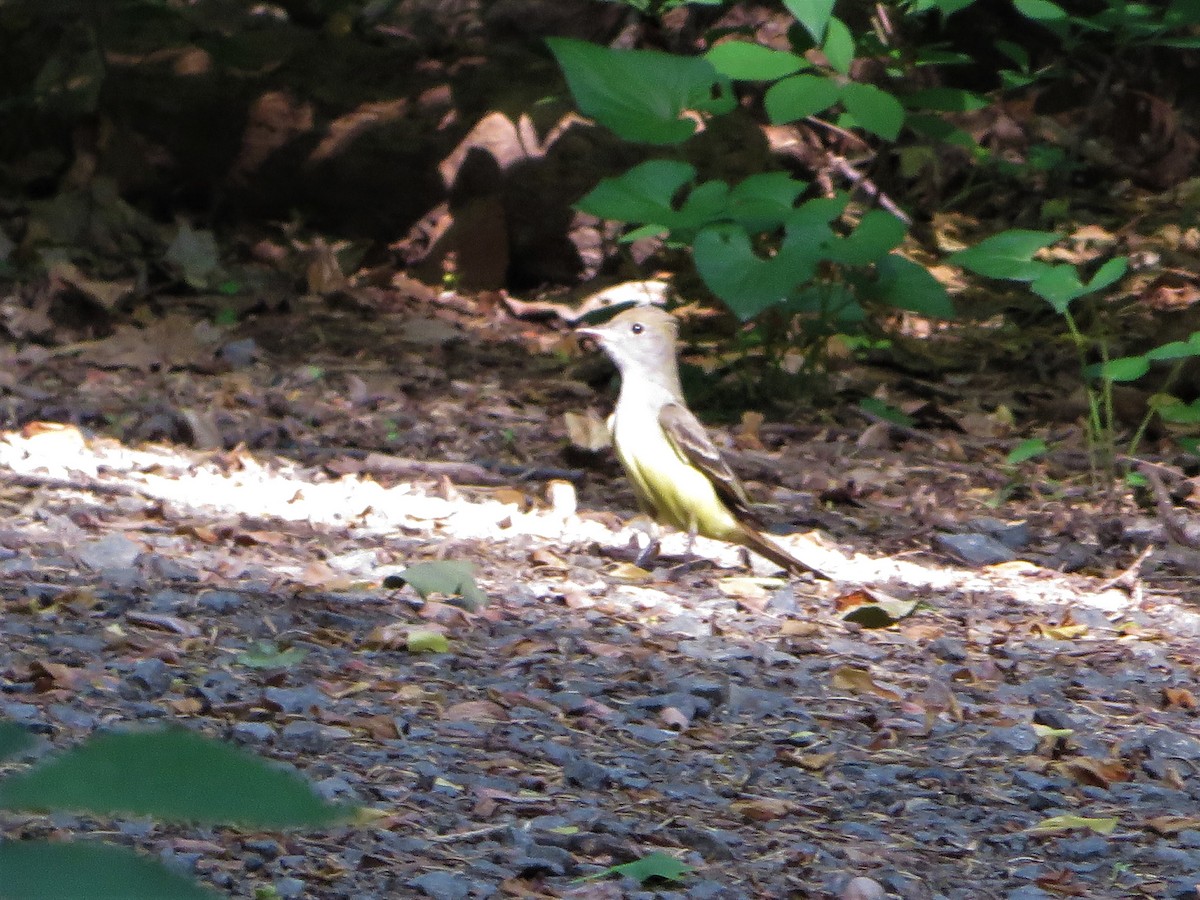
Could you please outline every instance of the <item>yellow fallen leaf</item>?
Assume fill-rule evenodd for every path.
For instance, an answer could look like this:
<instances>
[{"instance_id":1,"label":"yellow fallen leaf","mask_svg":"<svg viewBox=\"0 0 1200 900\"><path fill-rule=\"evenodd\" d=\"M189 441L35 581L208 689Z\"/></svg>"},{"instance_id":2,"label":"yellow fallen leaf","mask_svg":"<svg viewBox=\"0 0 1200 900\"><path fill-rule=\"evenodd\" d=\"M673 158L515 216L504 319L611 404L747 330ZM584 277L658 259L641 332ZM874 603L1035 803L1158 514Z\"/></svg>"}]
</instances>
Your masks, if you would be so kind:
<instances>
[{"instance_id":1,"label":"yellow fallen leaf","mask_svg":"<svg viewBox=\"0 0 1200 900\"><path fill-rule=\"evenodd\" d=\"M1089 830L1101 835L1111 834L1120 821L1117 817L1094 818L1068 814L1050 817L1037 824L1026 829L1027 833L1042 834L1054 834L1078 829Z\"/></svg>"}]
</instances>

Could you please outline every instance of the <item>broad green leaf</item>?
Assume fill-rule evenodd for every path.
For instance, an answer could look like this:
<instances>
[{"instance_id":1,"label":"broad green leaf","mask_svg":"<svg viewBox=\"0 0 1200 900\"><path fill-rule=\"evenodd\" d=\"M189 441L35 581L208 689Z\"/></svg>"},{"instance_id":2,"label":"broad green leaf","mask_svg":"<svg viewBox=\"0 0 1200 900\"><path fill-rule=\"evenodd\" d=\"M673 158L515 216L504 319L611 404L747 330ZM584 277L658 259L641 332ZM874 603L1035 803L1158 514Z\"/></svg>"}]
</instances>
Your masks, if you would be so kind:
<instances>
[{"instance_id":1,"label":"broad green leaf","mask_svg":"<svg viewBox=\"0 0 1200 900\"><path fill-rule=\"evenodd\" d=\"M860 408L885 421L907 427L913 427L916 423L912 417L874 397L862 397L859 402Z\"/></svg>"},{"instance_id":2,"label":"broad green leaf","mask_svg":"<svg viewBox=\"0 0 1200 900\"><path fill-rule=\"evenodd\" d=\"M28 730L14 723L8 722L0 722L0 760L16 755L31 746L34 742L33 736Z\"/></svg>"},{"instance_id":3,"label":"broad green leaf","mask_svg":"<svg viewBox=\"0 0 1200 900\"><path fill-rule=\"evenodd\" d=\"M1019 13L1027 18L1042 22L1054 22L1066 19L1068 15L1064 9L1049 0L1014 0L1013 5Z\"/></svg>"},{"instance_id":4,"label":"broad green leaf","mask_svg":"<svg viewBox=\"0 0 1200 900\"><path fill-rule=\"evenodd\" d=\"M945 17L975 4L976 0L916 0L913 6L914 12L923 12L931 10L939 10Z\"/></svg>"},{"instance_id":5,"label":"broad green leaf","mask_svg":"<svg viewBox=\"0 0 1200 900\"><path fill-rule=\"evenodd\" d=\"M460 605L471 611L477 611L488 604L487 595L476 585L474 566L469 562L458 560L437 560L414 564L385 580L385 587L399 586L395 582L408 583L424 600L434 594L460 598Z\"/></svg>"},{"instance_id":6,"label":"broad green leaf","mask_svg":"<svg viewBox=\"0 0 1200 900\"><path fill-rule=\"evenodd\" d=\"M692 871L692 867L661 851L654 851L646 856L626 864L614 865L603 871L579 880L583 881L606 877L610 875L619 875L631 878L643 883L653 879L661 879L671 881L680 880L682 876Z\"/></svg>"},{"instance_id":7,"label":"broad green leaf","mask_svg":"<svg viewBox=\"0 0 1200 900\"><path fill-rule=\"evenodd\" d=\"M1179 402L1163 405L1156 408L1156 412L1164 421L1176 424L1195 424L1200 423L1200 401L1194 401L1190 404L1184 404Z\"/></svg>"},{"instance_id":8,"label":"broad green leaf","mask_svg":"<svg viewBox=\"0 0 1200 900\"><path fill-rule=\"evenodd\" d=\"M796 180L784 172L771 172L751 175L734 186L729 193L727 215L751 234L777 229L793 211L795 202L807 187L807 183Z\"/></svg>"},{"instance_id":9,"label":"broad green leaf","mask_svg":"<svg viewBox=\"0 0 1200 900\"><path fill-rule=\"evenodd\" d=\"M265 669L288 668L294 667L308 655L308 649L301 647L291 647L283 650L276 642L261 640L256 642L254 647L239 654L236 658L239 664L252 668Z\"/></svg>"},{"instance_id":10,"label":"broad green leaf","mask_svg":"<svg viewBox=\"0 0 1200 900\"><path fill-rule=\"evenodd\" d=\"M922 109L949 112L975 111L987 107L990 102L985 98L972 92L959 89L942 87L925 89L907 94L900 98L909 109Z\"/></svg>"},{"instance_id":11,"label":"broad green leaf","mask_svg":"<svg viewBox=\"0 0 1200 900\"><path fill-rule=\"evenodd\" d=\"M848 75L854 58L855 49L854 38L846 25L839 18L831 17L828 23L825 41L822 47L823 52L834 70L844 75Z\"/></svg>"},{"instance_id":12,"label":"broad green leaf","mask_svg":"<svg viewBox=\"0 0 1200 900\"><path fill-rule=\"evenodd\" d=\"M945 288L926 268L898 254L890 254L876 262L876 281L868 287L872 296L898 309L908 310L926 316L947 320L955 319L956 315L954 305Z\"/></svg>"},{"instance_id":13,"label":"broad green leaf","mask_svg":"<svg viewBox=\"0 0 1200 900\"><path fill-rule=\"evenodd\" d=\"M1089 293L1089 289L1082 284L1074 267L1067 264L1048 266L1030 283L1030 289L1036 294L1044 299L1060 314L1064 313L1074 299Z\"/></svg>"},{"instance_id":14,"label":"broad green leaf","mask_svg":"<svg viewBox=\"0 0 1200 900\"><path fill-rule=\"evenodd\" d=\"M324 802L299 775L234 747L179 728L97 734L79 746L47 760L28 771L0 780L0 808L30 810L62 809L104 815L149 815L163 820L226 823L265 828L327 825L347 818L351 810Z\"/></svg>"},{"instance_id":15,"label":"broad green leaf","mask_svg":"<svg viewBox=\"0 0 1200 900\"><path fill-rule=\"evenodd\" d=\"M1116 382L1121 382L1137 380L1149 372L1150 364L1145 355L1116 358L1093 368L1101 378Z\"/></svg>"},{"instance_id":16,"label":"broad green leaf","mask_svg":"<svg viewBox=\"0 0 1200 900\"><path fill-rule=\"evenodd\" d=\"M1200 356L1200 346L1190 341L1173 341L1150 350L1143 356L1152 361L1163 361Z\"/></svg>"},{"instance_id":17,"label":"broad green leaf","mask_svg":"<svg viewBox=\"0 0 1200 900\"><path fill-rule=\"evenodd\" d=\"M901 242L907 232L907 226L900 220L884 210L870 210L865 214L856 228L845 238L831 242L826 249L827 257L833 261L849 265L866 265L879 261Z\"/></svg>"},{"instance_id":18,"label":"broad green leaf","mask_svg":"<svg viewBox=\"0 0 1200 900\"><path fill-rule=\"evenodd\" d=\"M1027 51L1020 45L1013 42L1001 40L995 41L995 48L1007 56L1017 65L1020 70L1027 71L1030 65L1030 59Z\"/></svg>"},{"instance_id":19,"label":"broad green leaf","mask_svg":"<svg viewBox=\"0 0 1200 900\"><path fill-rule=\"evenodd\" d=\"M786 299L796 286L812 277L820 250L790 235L786 235L778 253L773 258L765 259L754 252L749 236L743 227L733 223L724 223L707 227L698 233L693 243L693 257L698 272L708 287L744 322Z\"/></svg>"},{"instance_id":20,"label":"broad green leaf","mask_svg":"<svg viewBox=\"0 0 1200 900\"><path fill-rule=\"evenodd\" d=\"M1049 265L1032 260L1035 253L1061 239L1062 234L1014 229L1002 232L985 239L976 245L951 255L948 259L953 263L985 277L1019 281L1033 281L1049 269Z\"/></svg>"},{"instance_id":21,"label":"broad green leaf","mask_svg":"<svg viewBox=\"0 0 1200 900\"><path fill-rule=\"evenodd\" d=\"M449 643L445 634L438 631L423 629L415 629L408 632L406 639L406 648L408 652L415 653L423 652L444 653L449 651Z\"/></svg>"},{"instance_id":22,"label":"broad green leaf","mask_svg":"<svg viewBox=\"0 0 1200 900\"><path fill-rule=\"evenodd\" d=\"M704 56L719 73L731 79L774 81L811 66L804 58L792 53L773 49L744 41L728 41L711 48Z\"/></svg>"},{"instance_id":23,"label":"broad green leaf","mask_svg":"<svg viewBox=\"0 0 1200 900\"><path fill-rule=\"evenodd\" d=\"M1010 465L1016 465L1042 455L1048 450L1046 442L1039 438L1031 438L1023 441L1014 448L1005 458L1005 462Z\"/></svg>"},{"instance_id":24,"label":"broad green leaf","mask_svg":"<svg viewBox=\"0 0 1200 900\"><path fill-rule=\"evenodd\" d=\"M635 223L647 223L671 227L678 214L671 206L673 198L681 188L695 179L696 169L687 163L667 160L653 160L640 164L619 176L602 179L597 186L576 204L577 208L600 218Z\"/></svg>"},{"instance_id":25,"label":"broad green leaf","mask_svg":"<svg viewBox=\"0 0 1200 900\"><path fill-rule=\"evenodd\" d=\"M886 597L871 603L860 604L850 609L842 616L843 620L856 623L865 628L875 629L889 627L910 616L915 612L920 604L921 600L907 600L891 597Z\"/></svg>"},{"instance_id":26,"label":"broad green leaf","mask_svg":"<svg viewBox=\"0 0 1200 900\"><path fill-rule=\"evenodd\" d=\"M105 897L126 900L219 900L221 894L203 888L188 878L170 870L160 863L128 849L96 842L56 843L8 840L0 844L0 896L5 900L100 900Z\"/></svg>"},{"instance_id":27,"label":"broad green leaf","mask_svg":"<svg viewBox=\"0 0 1200 900\"><path fill-rule=\"evenodd\" d=\"M917 113L913 113L906 116L905 124L916 133L934 140L964 148L972 152L976 152L980 150L978 143L968 132L939 117Z\"/></svg>"},{"instance_id":28,"label":"broad green leaf","mask_svg":"<svg viewBox=\"0 0 1200 900\"><path fill-rule=\"evenodd\" d=\"M1128 257L1115 257L1108 260L1098 269L1088 285L1089 292L1095 292L1111 285L1124 276L1128 268Z\"/></svg>"},{"instance_id":29,"label":"broad green leaf","mask_svg":"<svg viewBox=\"0 0 1200 900\"><path fill-rule=\"evenodd\" d=\"M842 100L847 112L858 126L887 140L895 140L904 123L905 115L903 107L895 97L873 85L854 82L850 82L842 87Z\"/></svg>"},{"instance_id":30,"label":"broad green leaf","mask_svg":"<svg viewBox=\"0 0 1200 900\"><path fill-rule=\"evenodd\" d=\"M652 50L611 49L568 38L551 38L546 40L557 59L580 110L627 140L658 144L680 143L695 133L696 123L682 115L687 109L717 113L728 112L736 104L728 83L704 58L679 56Z\"/></svg>"},{"instance_id":31,"label":"broad green leaf","mask_svg":"<svg viewBox=\"0 0 1200 900\"><path fill-rule=\"evenodd\" d=\"M831 79L820 75L802 74L778 82L768 90L763 101L771 123L782 124L798 120L825 110L837 102L841 95L841 87Z\"/></svg>"},{"instance_id":32,"label":"broad green leaf","mask_svg":"<svg viewBox=\"0 0 1200 900\"><path fill-rule=\"evenodd\" d=\"M824 41L827 26L831 18L835 0L784 0L784 5L811 36L814 42L819 45Z\"/></svg>"}]
</instances>

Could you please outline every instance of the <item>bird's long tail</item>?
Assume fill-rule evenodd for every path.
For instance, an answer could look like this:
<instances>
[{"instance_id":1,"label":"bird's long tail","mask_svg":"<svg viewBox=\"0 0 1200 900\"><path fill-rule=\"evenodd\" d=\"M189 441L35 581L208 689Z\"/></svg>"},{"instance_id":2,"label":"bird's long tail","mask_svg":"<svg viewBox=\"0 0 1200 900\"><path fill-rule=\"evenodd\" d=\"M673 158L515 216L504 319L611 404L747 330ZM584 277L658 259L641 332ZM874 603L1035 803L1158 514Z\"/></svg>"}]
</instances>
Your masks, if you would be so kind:
<instances>
[{"instance_id":1,"label":"bird's long tail","mask_svg":"<svg viewBox=\"0 0 1200 900\"><path fill-rule=\"evenodd\" d=\"M743 526L740 544L755 552L781 567L793 575L799 575L810 573L817 578L831 580L829 576L817 568L797 558L775 542L749 527Z\"/></svg>"}]
</instances>

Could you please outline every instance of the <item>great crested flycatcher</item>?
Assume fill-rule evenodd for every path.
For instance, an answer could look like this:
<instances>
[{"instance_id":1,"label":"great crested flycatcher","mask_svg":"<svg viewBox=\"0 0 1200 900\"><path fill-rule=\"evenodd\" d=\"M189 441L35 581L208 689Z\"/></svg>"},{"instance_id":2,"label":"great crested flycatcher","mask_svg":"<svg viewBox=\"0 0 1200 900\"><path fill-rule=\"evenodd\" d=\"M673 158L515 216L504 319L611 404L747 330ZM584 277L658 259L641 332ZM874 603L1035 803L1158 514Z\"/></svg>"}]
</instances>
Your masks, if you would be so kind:
<instances>
[{"instance_id":1,"label":"great crested flycatcher","mask_svg":"<svg viewBox=\"0 0 1200 900\"><path fill-rule=\"evenodd\" d=\"M642 511L658 521L689 533L744 546L794 574L809 573L821 578L829 577L798 559L759 532L759 523L743 486L714 445L700 422L686 405L681 386L676 355L678 321L660 307L648 305L629 308L602 325L577 328L575 333L594 338L619 369L621 380L619 396L609 424L615 451L631 482Z\"/></svg>"}]
</instances>

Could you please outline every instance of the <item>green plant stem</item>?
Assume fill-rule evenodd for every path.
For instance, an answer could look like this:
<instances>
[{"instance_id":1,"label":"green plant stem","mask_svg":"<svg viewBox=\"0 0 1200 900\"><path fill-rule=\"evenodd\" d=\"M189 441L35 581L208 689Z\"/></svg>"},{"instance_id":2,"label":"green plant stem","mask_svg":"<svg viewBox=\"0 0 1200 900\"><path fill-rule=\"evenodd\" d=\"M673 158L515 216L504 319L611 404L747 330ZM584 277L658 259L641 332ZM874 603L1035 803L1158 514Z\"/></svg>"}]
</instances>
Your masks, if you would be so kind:
<instances>
[{"instance_id":1,"label":"green plant stem","mask_svg":"<svg viewBox=\"0 0 1200 900\"><path fill-rule=\"evenodd\" d=\"M1112 384L1111 379L1103 379L1100 391L1084 382L1089 407L1086 433L1089 464L1094 482L1098 481L1102 473L1107 484L1111 484L1114 474L1115 447ZM1086 354L1090 341L1083 335L1070 311L1064 310L1063 317L1079 358L1081 369L1086 368ZM1100 350L1103 361L1107 362L1108 356L1106 344L1100 342Z\"/></svg>"},{"instance_id":2,"label":"green plant stem","mask_svg":"<svg viewBox=\"0 0 1200 900\"><path fill-rule=\"evenodd\" d=\"M1131 457L1136 456L1136 452L1150 424L1157 412L1153 404L1151 404L1139 424L1130 442L1127 455ZM1177 359L1172 366L1158 392L1165 393L1170 390L1181 373L1186 359Z\"/></svg>"}]
</instances>

